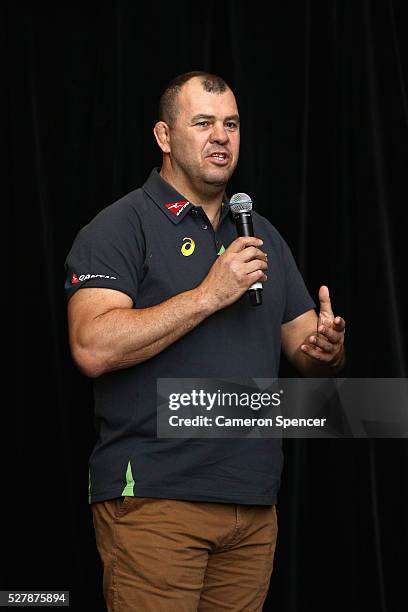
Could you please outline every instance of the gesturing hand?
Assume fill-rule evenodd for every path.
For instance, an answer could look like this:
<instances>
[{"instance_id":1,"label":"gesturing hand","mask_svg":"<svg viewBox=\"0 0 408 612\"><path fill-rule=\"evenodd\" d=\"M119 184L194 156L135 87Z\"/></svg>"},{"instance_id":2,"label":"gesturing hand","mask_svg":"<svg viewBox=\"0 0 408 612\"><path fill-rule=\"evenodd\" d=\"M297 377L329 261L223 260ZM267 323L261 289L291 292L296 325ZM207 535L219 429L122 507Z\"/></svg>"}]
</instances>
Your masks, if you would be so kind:
<instances>
[{"instance_id":1,"label":"gesturing hand","mask_svg":"<svg viewBox=\"0 0 408 612\"><path fill-rule=\"evenodd\" d=\"M343 350L345 330L345 321L339 316L335 317L331 305L328 286L321 286L319 291L320 311L317 324L317 331L316 335L309 336L301 346L301 350L312 358L334 367L340 364L343 358Z\"/></svg>"}]
</instances>

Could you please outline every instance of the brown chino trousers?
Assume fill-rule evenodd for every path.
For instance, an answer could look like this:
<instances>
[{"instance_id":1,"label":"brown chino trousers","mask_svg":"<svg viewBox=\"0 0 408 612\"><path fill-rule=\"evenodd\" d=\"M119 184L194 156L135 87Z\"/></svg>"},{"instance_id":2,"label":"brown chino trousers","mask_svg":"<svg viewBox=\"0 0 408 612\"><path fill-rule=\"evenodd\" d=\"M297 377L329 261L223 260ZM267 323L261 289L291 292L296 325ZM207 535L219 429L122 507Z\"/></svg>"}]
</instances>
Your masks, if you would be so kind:
<instances>
[{"instance_id":1,"label":"brown chino trousers","mask_svg":"<svg viewBox=\"0 0 408 612\"><path fill-rule=\"evenodd\" d=\"M103 590L108 612L216 612L225 610L237 612L261 612L270 581L277 536L277 518L275 505L261 506L124 496L91 504L97 546L103 565Z\"/></svg>"}]
</instances>

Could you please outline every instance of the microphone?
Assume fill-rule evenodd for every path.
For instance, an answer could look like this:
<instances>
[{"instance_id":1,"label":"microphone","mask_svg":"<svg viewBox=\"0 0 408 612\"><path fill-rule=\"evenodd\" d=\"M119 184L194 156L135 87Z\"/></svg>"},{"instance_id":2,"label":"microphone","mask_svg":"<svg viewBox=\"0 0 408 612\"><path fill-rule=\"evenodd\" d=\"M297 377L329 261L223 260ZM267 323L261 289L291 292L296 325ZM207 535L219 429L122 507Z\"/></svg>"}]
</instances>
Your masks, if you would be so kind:
<instances>
[{"instance_id":1,"label":"microphone","mask_svg":"<svg viewBox=\"0 0 408 612\"><path fill-rule=\"evenodd\" d=\"M251 209L252 211L252 200L246 193L237 193L232 196L230 200L230 204L237 230L238 236L254 236ZM251 285L248 290L249 295L252 306L257 306L262 304L262 293L263 287L262 283L258 281Z\"/></svg>"}]
</instances>

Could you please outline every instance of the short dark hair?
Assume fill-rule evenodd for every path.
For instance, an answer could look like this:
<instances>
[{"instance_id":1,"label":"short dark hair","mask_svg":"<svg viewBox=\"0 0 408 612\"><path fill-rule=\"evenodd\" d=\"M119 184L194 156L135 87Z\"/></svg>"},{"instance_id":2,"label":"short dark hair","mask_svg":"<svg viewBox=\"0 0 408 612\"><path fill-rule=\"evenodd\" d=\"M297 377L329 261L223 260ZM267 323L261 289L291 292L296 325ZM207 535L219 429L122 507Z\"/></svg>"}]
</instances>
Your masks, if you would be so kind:
<instances>
[{"instance_id":1,"label":"short dark hair","mask_svg":"<svg viewBox=\"0 0 408 612\"><path fill-rule=\"evenodd\" d=\"M158 110L158 121L164 121L170 125L174 122L177 112L176 98L183 85L194 77L201 77L201 85L205 91L219 94L224 93L227 89L231 89L224 79L219 76L203 71L191 71L177 76L170 81L160 98Z\"/></svg>"}]
</instances>

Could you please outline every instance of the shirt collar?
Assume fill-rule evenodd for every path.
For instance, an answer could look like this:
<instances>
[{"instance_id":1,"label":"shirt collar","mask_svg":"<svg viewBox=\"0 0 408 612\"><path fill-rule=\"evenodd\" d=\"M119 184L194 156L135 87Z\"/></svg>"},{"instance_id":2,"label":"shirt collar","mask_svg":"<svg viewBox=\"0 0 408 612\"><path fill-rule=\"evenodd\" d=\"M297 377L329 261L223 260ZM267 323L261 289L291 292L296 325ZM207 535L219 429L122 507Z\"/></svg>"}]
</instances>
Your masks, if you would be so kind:
<instances>
[{"instance_id":1,"label":"shirt collar","mask_svg":"<svg viewBox=\"0 0 408 612\"><path fill-rule=\"evenodd\" d=\"M152 200L173 223L177 224L181 222L183 218L193 210L197 210L201 208L188 201L167 182L163 179L159 173L160 168L155 166L144 184L143 189ZM230 212L229 199L225 194L221 213L220 222Z\"/></svg>"}]
</instances>

